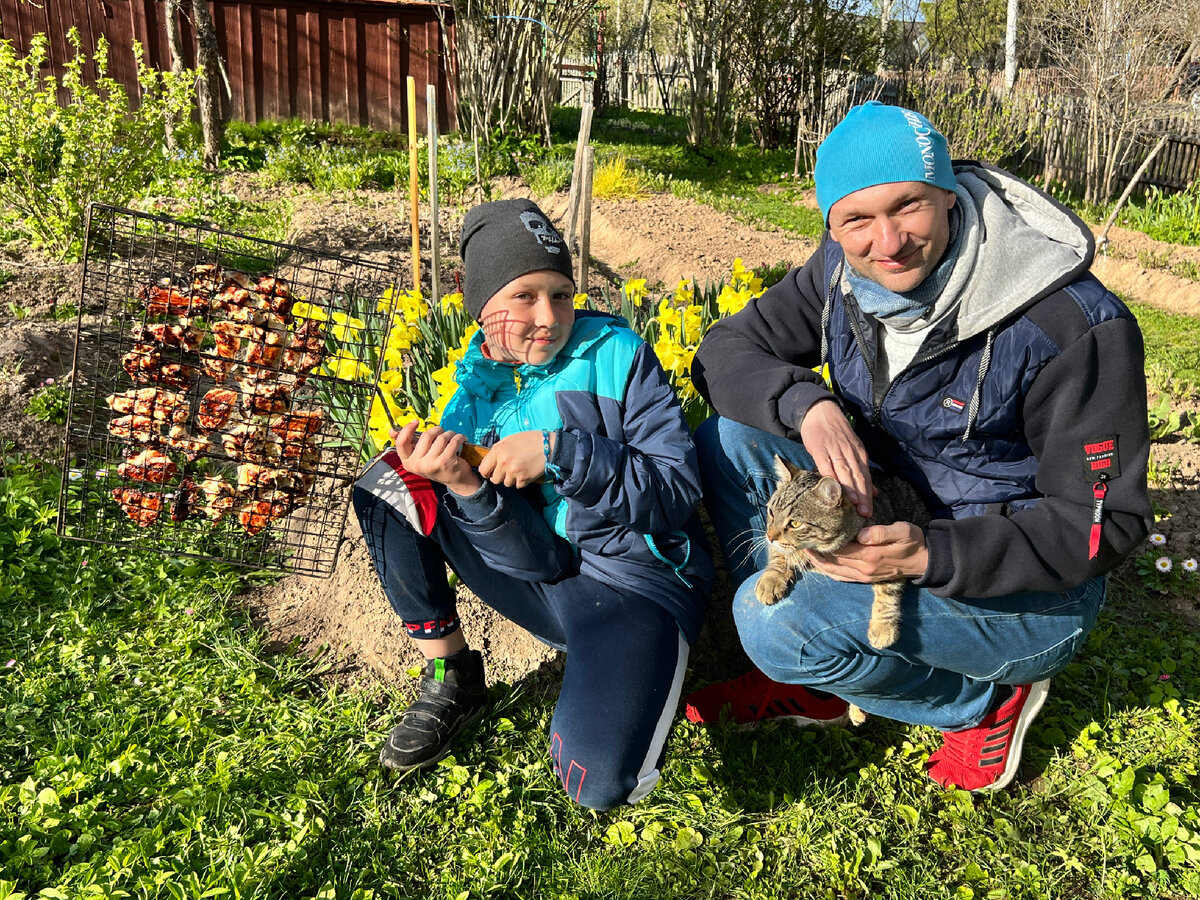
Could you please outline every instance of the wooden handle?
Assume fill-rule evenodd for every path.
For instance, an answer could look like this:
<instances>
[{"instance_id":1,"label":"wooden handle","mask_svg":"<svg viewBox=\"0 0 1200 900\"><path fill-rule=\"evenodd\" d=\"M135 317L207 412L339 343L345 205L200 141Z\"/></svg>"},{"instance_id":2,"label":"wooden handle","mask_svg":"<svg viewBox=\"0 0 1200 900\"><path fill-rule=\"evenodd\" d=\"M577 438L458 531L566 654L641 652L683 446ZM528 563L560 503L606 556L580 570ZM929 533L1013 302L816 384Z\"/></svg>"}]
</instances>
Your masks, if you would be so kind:
<instances>
[{"instance_id":1,"label":"wooden handle","mask_svg":"<svg viewBox=\"0 0 1200 900\"><path fill-rule=\"evenodd\" d=\"M471 467L478 467L489 452L488 448L478 445L470 443L464 443L461 448L459 456L467 462Z\"/></svg>"}]
</instances>

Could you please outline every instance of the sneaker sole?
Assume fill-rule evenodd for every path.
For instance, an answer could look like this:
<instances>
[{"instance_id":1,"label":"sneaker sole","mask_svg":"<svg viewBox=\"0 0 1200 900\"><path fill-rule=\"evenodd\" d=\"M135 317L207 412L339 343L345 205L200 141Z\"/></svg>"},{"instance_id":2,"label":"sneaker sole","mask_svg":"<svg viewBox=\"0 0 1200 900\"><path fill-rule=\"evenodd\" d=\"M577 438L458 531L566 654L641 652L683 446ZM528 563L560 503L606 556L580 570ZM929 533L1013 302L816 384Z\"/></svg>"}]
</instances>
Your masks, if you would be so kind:
<instances>
[{"instance_id":1,"label":"sneaker sole","mask_svg":"<svg viewBox=\"0 0 1200 900\"><path fill-rule=\"evenodd\" d=\"M442 749L434 756L418 762L407 764L400 763L386 758L387 742L380 753L380 765L390 771L403 774L410 771L430 768L450 753L455 739L462 731L479 720L489 710L486 704L464 719L451 730Z\"/></svg>"},{"instance_id":2,"label":"sneaker sole","mask_svg":"<svg viewBox=\"0 0 1200 900\"><path fill-rule=\"evenodd\" d=\"M996 781L976 790L981 791L997 791L1005 788L1013 782L1019 769L1022 756L1024 739L1032 722L1041 710L1048 695L1050 680L1046 679L1031 684L1029 696L1025 703L1014 727L1014 734L1003 773Z\"/></svg>"}]
</instances>

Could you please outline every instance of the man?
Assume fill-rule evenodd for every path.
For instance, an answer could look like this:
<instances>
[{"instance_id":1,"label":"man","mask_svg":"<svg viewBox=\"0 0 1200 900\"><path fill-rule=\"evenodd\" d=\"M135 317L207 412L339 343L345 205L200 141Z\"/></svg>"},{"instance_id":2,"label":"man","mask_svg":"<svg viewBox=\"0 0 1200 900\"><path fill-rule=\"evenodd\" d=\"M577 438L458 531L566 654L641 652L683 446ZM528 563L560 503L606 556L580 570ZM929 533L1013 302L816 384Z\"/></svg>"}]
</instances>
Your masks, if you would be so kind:
<instances>
[{"instance_id":1,"label":"man","mask_svg":"<svg viewBox=\"0 0 1200 900\"><path fill-rule=\"evenodd\" d=\"M692 378L717 412L697 433L705 497L735 585L734 616L743 645L758 669L730 682L710 685L687 698L691 721L788 719L799 724L843 723L848 700L867 712L943 731L944 745L930 756L928 774L939 784L973 790L1003 788L1016 776L1025 734L1046 698L1049 682L1081 647L1105 600L1106 574L1144 538L1152 514L1145 484L1149 447L1141 334L1130 311L1089 273L1095 242L1083 222L1043 193L1000 169L972 163L951 164L944 137L918 113L873 102L854 108L819 147L814 180L828 232L812 258L744 310L712 327L695 356ZM928 502L935 520L923 530L908 522L868 527L836 557L813 556L813 568L780 603L766 607L754 597L755 574L765 566L764 509L776 483L774 455L835 478L864 516L872 511L872 466L907 478ZM868 583L908 576L898 642L881 651L866 640L872 593Z\"/></svg>"}]
</instances>

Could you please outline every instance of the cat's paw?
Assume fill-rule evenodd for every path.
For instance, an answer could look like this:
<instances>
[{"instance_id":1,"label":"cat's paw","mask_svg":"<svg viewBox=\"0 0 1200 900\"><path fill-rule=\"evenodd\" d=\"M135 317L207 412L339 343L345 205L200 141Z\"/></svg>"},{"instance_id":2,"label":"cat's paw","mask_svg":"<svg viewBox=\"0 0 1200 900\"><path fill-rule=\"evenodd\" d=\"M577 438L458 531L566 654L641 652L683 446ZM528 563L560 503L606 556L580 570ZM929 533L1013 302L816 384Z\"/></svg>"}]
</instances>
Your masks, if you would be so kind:
<instances>
[{"instance_id":1,"label":"cat's paw","mask_svg":"<svg viewBox=\"0 0 1200 900\"><path fill-rule=\"evenodd\" d=\"M892 621L877 621L873 620L869 623L868 632L868 640L873 647L880 649L888 648L899 639L899 623Z\"/></svg>"},{"instance_id":2,"label":"cat's paw","mask_svg":"<svg viewBox=\"0 0 1200 900\"><path fill-rule=\"evenodd\" d=\"M868 716L861 708L854 704L849 704L848 710L848 714L851 724L855 726L861 726L867 720Z\"/></svg>"},{"instance_id":3,"label":"cat's paw","mask_svg":"<svg viewBox=\"0 0 1200 900\"><path fill-rule=\"evenodd\" d=\"M788 580L770 571L765 571L760 577L755 588L755 592L759 601L766 605L773 605L785 596L791 586Z\"/></svg>"}]
</instances>

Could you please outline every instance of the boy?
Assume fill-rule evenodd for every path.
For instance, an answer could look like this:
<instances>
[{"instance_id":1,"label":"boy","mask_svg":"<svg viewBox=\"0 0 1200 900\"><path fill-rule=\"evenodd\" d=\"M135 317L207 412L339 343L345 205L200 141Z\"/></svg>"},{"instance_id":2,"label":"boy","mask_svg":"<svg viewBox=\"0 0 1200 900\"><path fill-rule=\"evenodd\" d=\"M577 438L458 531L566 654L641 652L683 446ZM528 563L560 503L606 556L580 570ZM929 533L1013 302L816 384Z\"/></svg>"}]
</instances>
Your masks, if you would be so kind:
<instances>
[{"instance_id":1,"label":"boy","mask_svg":"<svg viewBox=\"0 0 1200 900\"><path fill-rule=\"evenodd\" d=\"M604 810L645 797L657 781L691 646L699 631L713 572L705 538L694 511L701 493L695 451L682 411L651 348L617 318L573 309L574 283L569 249L534 202L518 199L482 204L467 212L460 241L465 270L464 305L482 325L457 369L458 388L438 426L418 435L414 423L395 433L396 446L370 468L353 491L356 513L388 599L427 659L418 698L406 711L381 751L381 764L397 772L430 766L447 753L456 734L483 713L488 701L481 657L467 642L444 571L447 563L480 599L567 655L563 683L550 728L550 749L556 773L568 795L583 806ZM465 440L491 448L476 471L458 455Z\"/></svg>"}]
</instances>

